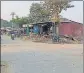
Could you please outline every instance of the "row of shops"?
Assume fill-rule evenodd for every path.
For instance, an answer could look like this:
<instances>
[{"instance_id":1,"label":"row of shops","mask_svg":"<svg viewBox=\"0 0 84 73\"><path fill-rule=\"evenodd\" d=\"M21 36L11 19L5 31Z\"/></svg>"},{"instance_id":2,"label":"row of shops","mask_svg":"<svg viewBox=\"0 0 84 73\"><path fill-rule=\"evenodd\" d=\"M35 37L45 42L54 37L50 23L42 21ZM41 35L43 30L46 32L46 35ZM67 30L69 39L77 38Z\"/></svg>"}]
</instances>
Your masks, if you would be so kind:
<instances>
[{"instance_id":1,"label":"row of shops","mask_svg":"<svg viewBox=\"0 0 84 73\"><path fill-rule=\"evenodd\" d=\"M42 36L46 35L50 36L50 34L52 38L53 36L55 39L59 39L55 37L57 37L56 33L57 31L56 32L57 27L56 29L57 26L53 26L53 23L51 22L44 22L42 23L37 23L27 24L23 24L23 27L18 29L14 30L16 33L17 34L21 35L25 35L29 36L31 32L32 33ZM61 21L58 28L59 29L58 33L60 34L58 34L60 37L63 36L73 37L74 39L74 37L78 39L79 40L81 40L83 35L83 30L84 32L83 28L83 24L69 20L65 19L66 20ZM4 32L6 32L5 30Z\"/></svg>"},{"instance_id":2,"label":"row of shops","mask_svg":"<svg viewBox=\"0 0 84 73\"><path fill-rule=\"evenodd\" d=\"M23 27L26 31L26 34L29 34L31 32L35 34L43 35L48 34L52 31L51 30L52 22L44 22L46 23L42 23L30 24L31 25L24 24Z\"/></svg>"}]
</instances>

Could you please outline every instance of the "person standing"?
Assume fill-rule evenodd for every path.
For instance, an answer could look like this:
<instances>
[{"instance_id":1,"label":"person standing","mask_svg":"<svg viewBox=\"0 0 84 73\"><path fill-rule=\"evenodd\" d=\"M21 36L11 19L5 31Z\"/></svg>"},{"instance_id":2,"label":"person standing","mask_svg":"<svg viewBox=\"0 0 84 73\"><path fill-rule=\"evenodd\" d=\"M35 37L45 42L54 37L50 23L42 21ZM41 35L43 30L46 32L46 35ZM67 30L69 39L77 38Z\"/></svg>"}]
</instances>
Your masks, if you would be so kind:
<instances>
[{"instance_id":1,"label":"person standing","mask_svg":"<svg viewBox=\"0 0 84 73\"><path fill-rule=\"evenodd\" d=\"M11 39L14 40L15 36L14 30L12 30L11 33Z\"/></svg>"}]
</instances>

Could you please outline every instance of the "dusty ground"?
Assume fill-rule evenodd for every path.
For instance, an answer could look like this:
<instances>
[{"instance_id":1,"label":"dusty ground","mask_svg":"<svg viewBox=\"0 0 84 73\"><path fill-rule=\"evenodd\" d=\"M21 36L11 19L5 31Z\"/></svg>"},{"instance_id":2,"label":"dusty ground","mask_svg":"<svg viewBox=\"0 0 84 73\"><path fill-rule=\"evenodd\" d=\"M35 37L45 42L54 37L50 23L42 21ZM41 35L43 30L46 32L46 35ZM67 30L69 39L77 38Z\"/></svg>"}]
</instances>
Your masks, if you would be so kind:
<instances>
[{"instance_id":1,"label":"dusty ground","mask_svg":"<svg viewBox=\"0 0 84 73\"><path fill-rule=\"evenodd\" d=\"M9 67L5 68L10 71L7 73L83 73L83 44L50 44L40 43L36 43L29 41L13 41L10 40L9 44L4 43L4 44L1 45L1 60L6 62L9 66ZM2 72L4 68L5 67L3 67ZM7 43L9 41L8 39ZM2 73L4 73L3 71Z\"/></svg>"},{"instance_id":2,"label":"dusty ground","mask_svg":"<svg viewBox=\"0 0 84 73\"><path fill-rule=\"evenodd\" d=\"M67 51L72 50L72 53L74 49L76 52L77 53L80 52L81 55L83 53L83 44L46 44L46 43L34 43L34 42L31 42L29 41L29 42L24 42L24 43L21 43L21 42L19 43L18 44L16 43L16 44L3 44L3 45L1 45L1 53L4 53L4 52L21 52L21 51L46 51L47 52L48 51L49 52L50 51L50 52L53 52L57 50L60 50L60 51L67 50ZM76 50L78 50L76 51ZM79 51L77 52L77 51ZM18 48L18 49L17 49Z\"/></svg>"}]
</instances>

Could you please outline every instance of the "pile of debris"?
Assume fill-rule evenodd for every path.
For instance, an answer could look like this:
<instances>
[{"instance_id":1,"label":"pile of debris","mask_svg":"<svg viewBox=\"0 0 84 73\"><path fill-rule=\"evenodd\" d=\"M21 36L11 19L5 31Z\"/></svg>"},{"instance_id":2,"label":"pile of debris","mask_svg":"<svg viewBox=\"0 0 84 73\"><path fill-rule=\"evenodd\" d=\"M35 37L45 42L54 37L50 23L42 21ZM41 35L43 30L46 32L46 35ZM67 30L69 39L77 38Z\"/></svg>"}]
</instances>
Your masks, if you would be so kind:
<instances>
[{"instance_id":1,"label":"pile of debris","mask_svg":"<svg viewBox=\"0 0 84 73\"><path fill-rule=\"evenodd\" d=\"M52 36L50 35L42 35L31 34L28 36L26 36L25 35L24 40L30 40L34 42L49 43L53 43L52 40ZM58 44L62 43L71 44L76 44L77 42L77 44L80 43L81 43L77 38L69 36L64 35L60 35L59 42L53 42L56 43L60 43Z\"/></svg>"},{"instance_id":2,"label":"pile of debris","mask_svg":"<svg viewBox=\"0 0 84 73\"><path fill-rule=\"evenodd\" d=\"M68 36L64 35L65 36L61 35L63 36L60 36L60 41L58 42L62 43L75 44L77 43L78 45L80 42L80 41L74 37L70 36Z\"/></svg>"}]
</instances>

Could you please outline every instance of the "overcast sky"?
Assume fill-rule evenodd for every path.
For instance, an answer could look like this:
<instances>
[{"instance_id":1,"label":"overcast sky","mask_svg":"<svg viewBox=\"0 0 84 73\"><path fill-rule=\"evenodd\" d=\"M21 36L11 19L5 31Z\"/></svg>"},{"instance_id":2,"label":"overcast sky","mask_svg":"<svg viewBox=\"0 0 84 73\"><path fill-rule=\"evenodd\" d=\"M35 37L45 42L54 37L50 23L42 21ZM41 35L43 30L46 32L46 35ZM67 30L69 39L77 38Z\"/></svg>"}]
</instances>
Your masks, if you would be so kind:
<instances>
[{"instance_id":1,"label":"overcast sky","mask_svg":"<svg viewBox=\"0 0 84 73\"><path fill-rule=\"evenodd\" d=\"M29 14L29 10L32 3L36 3L37 1L1 1L1 18L9 21L11 18L10 14L12 13L10 12L15 12L17 16L18 15L19 17L26 16ZM66 11L62 11L61 15L64 17L77 22L83 23L83 1L77 1L70 3L72 4L76 7L72 8L70 8ZM38 2L38 3L39 3L40 2Z\"/></svg>"}]
</instances>

